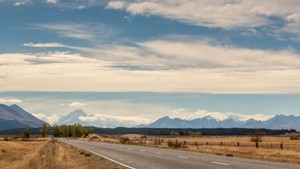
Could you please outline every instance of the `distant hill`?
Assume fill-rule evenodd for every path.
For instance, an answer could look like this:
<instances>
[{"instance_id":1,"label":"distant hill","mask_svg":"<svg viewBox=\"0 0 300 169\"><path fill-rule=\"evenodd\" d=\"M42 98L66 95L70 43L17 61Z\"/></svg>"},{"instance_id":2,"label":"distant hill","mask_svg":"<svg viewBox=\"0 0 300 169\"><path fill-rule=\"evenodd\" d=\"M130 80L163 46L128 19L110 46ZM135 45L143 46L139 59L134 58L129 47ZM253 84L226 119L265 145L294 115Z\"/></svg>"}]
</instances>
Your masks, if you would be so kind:
<instances>
[{"instance_id":1,"label":"distant hill","mask_svg":"<svg viewBox=\"0 0 300 169\"><path fill-rule=\"evenodd\" d=\"M279 129L295 129L299 131L300 131L300 116L293 116L277 115L272 118L268 120L264 121L258 121L254 119L246 120L248 121L242 121L231 119L227 119L222 121L220 120L215 119L210 116L208 116L191 120L187 120L176 118L173 119L167 116L159 119L148 125L147 125L143 127L156 128L236 128L234 127L243 128L256 128Z\"/></svg>"},{"instance_id":2,"label":"distant hill","mask_svg":"<svg viewBox=\"0 0 300 169\"><path fill-rule=\"evenodd\" d=\"M32 128L39 128L44 121L41 120L37 118L17 105L13 105L9 106L8 105L0 104L0 130L5 130L19 128L23 128L27 126L28 126Z\"/></svg>"}]
</instances>

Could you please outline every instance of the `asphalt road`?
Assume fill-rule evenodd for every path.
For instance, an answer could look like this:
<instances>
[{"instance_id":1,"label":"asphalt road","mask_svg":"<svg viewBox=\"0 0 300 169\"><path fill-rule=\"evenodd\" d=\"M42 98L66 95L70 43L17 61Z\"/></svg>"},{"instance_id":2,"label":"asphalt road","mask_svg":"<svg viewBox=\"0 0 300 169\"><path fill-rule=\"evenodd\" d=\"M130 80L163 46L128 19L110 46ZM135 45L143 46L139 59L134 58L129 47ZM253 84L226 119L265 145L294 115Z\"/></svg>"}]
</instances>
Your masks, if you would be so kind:
<instances>
[{"instance_id":1,"label":"asphalt road","mask_svg":"<svg viewBox=\"0 0 300 169\"><path fill-rule=\"evenodd\" d=\"M131 169L300 169L300 165L287 164L283 163L272 162L256 160L243 159L239 158L222 156L200 153L166 149L155 148L132 145L113 144L98 142L92 142L76 140L58 139L61 141L79 148L83 149L100 156Z\"/></svg>"}]
</instances>

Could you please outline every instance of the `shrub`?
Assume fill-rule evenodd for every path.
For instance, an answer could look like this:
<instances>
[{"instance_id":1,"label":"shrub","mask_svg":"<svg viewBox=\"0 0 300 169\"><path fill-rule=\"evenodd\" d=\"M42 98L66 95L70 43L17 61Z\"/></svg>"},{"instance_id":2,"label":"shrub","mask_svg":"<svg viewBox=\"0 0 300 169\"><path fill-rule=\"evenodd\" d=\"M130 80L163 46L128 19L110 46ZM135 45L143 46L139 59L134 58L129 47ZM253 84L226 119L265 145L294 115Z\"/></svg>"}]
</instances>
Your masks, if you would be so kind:
<instances>
[{"instance_id":1,"label":"shrub","mask_svg":"<svg viewBox=\"0 0 300 169\"><path fill-rule=\"evenodd\" d=\"M233 154L226 154L227 157L233 157Z\"/></svg>"},{"instance_id":2,"label":"shrub","mask_svg":"<svg viewBox=\"0 0 300 169\"><path fill-rule=\"evenodd\" d=\"M120 143L124 144L128 144L130 141L130 139L126 137L121 137L120 139Z\"/></svg>"},{"instance_id":3,"label":"shrub","mask_svg":"<svg viewBox=\"0 0 300 169\"><path fill-rule=\"evenodd\" d=\"M292 136L291 135L290 140L300 140L299 137L300 136Z\"/></svg>"},{"instance_id":4,"label":"shrub","mask_svg":"<svg viewBox=\"0 0 300 169\"><path fill-rule=\"evenodd\" d=\"M174 147L174 143L173 142L169 140L168 143L169 148L170 147Z\"/></svg>"},{"instance_id":5,"label":"shrub","mask_svg":"<svg viewBox=\"0 0 300 169\"><path fill-rule=\"evenodd\" d=\"M252 136L250 141L253 142L257 142L255 143L262 142L262 138L265 134L265 133L260 131L256 131Z\"/></svg>"},{"instance_id":6,"label":"shrub","mask_svg":"<svg viewBox=\"0 0 300 169\"><path fill-rule=\"evenodd\" d=\"M23 140L27 140L25 139L30 138L30 130L28 126L24 129L23 130L21 134L22 141Z\"/></svg>"},{"instance_id":7,"label":"shrub","mask_svg":"<svg viewBox=\"0 0 300 169\"><path fill-rule=\"evenodd\" d=\"M179 142L176 140L175 142L171 141L168 141L168 146L174 148L178 148L182 147L182 146L181 142Z\"/></svg>"},{"instance_id":8,"label":"shrub","mask_svg":"<svg viewBox=\"0 0 300 169\"><path fill-rule=\"evenodd\" d=\"M4 137L4 141L9 141L8 137Z\"/></svg>"}]
</instances>

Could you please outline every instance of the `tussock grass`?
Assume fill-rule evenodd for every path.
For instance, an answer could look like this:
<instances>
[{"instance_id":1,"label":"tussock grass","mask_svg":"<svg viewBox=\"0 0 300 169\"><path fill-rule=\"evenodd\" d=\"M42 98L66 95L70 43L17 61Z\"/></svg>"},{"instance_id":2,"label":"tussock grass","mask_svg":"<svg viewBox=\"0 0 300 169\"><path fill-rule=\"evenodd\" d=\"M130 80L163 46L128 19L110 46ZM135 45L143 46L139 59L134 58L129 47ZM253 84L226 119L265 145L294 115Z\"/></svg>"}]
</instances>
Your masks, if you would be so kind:
<instances>
[{"instance_id":1,"label":"tussock grass","mask_svg":"<svg viewBox=\"0 0 300 169\"><path fill-rule=\"evenodd\" d=\"M164 148L180 149L188 151L193 151L197 152L228 156L229 157L239 157L243 158L265 160L279 162L293 163L300 164L300 140L291 140L289 136L281 137L283 136L266 136L262 137L262 142L259 143L259 148L254 147L256 143L251 142L251 136L213 136L191 137L168 137L146 136L137 135L131 134L133 135L125 135L121 137L126 137L130 140L130 144L132 144L148 146ZM114 136L106 137L102 137L99 135L99 140L105 142L119 143L120 138ZM282 151L279 144L283 143L283 149ZM176 141L180 146L175 146Z\"/></svg>"},{"instance_id":2,"label":"tussock grass","mask_svg":"<svg viewBox=\"0 0 300 169\"><path fill-rule=\"evenodd\" d=\"M49 138L44 139L31 139L28 141L23 141L19 140L15 141L0 141L0 168L3 169L61 169L86 169L95 168L99 169L110 168L124 168L100 157L94 156L92 154L84 152L83 155L80 154L81 150L68 145Z\"/></svg>"}]
</instances>

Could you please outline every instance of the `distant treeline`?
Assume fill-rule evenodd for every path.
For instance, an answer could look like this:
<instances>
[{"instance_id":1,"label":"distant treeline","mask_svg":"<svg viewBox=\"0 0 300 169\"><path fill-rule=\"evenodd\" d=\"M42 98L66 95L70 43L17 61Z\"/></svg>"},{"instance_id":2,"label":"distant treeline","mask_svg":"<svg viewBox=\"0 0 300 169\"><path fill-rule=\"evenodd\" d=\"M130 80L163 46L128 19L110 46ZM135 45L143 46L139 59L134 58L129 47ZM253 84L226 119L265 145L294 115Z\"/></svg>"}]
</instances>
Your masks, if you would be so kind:
<instances>
[{"instance_id":1,"label":"distant treeline","mask_svg":"<svg viewBox=\"0 0 300 169\"><path fill-rule=\"evenodd\" d=\"M153 135L172 135L172 133L177 132L181 136L186 136L190 134L190 132L199 132L205 136L218 136L239 135L241 136L246 135L253 135L257 131L263 132L267 135L283 135L281 134L296 132L296 130L294 129L287 130L287 129L278 130L264 129L237 128L203 128L199 129L167 128L124 128L126 127L111 128L83 127L79 126L75 127L75 126L71 127L71 126L62 125L60 126L53 126L52 129L47 129L50 131L47 133L57 136L65 136L80 135L88 133L93 129L93 133L100 134L117 135L130 134ZM15 129L0 131L0 134L17 135L22 132L23 128ZM39 128L30 128L30 133L33 135L40 135ZM55 133L54 128L56 128L58 133ZM86 132L88 128L90 131ZM77 134L75 133L77 129Z\"/></svg>"},{"instance_id":2,"label":"distant treeline","mask_svg":"<svg viewBox=\"0 0 300 169\"><path fill-rule=\"evenodd\" d=\"M55 137L79 137L86 136L92 133L93 133L93 127L84 127L80 124L75 124L73 125L55 125L51 127L52 131L52 135Z\"/></svg>"},{"instance_id":3,"label":"distant treeline","mask_svg":"<svg viewBox=\"0 0 300 169\"><path fill-rule=\"evenodd\" d=\"M120 127L116 128L94 128L94 133L101 134L117 135L130 134L154 135L172 135L172 133L176 132L180 135L182 136L186 136L190 134L190 132L199 132L203 135L216 136L220 136L220 135L224 136L229 135L252 135L258 130L265 133L267 135L279 135L287 133L296 132L296 130L294 129L287 130L285 129L280 130L262 129L239 128L206 128L196 129L170 128L131 128Z\"/></svg>"}]
</instances>

